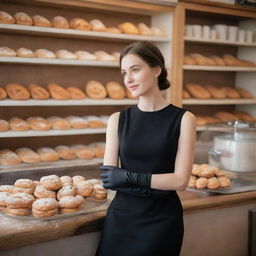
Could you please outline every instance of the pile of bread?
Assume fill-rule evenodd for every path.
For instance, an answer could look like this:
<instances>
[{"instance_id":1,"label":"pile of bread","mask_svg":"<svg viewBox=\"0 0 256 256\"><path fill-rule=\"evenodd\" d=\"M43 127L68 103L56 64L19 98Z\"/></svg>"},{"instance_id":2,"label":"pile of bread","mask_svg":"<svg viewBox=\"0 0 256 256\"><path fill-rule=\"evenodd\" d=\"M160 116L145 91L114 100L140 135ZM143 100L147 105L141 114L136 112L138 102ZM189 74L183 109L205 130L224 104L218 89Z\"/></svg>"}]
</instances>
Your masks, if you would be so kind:
<instances>
[{"instance_id":1,"label":"pile of bread","mask_svg":"<svg viewBox=\"0 0 256 256\"><path fill-rule=\"evenodd\" d=\"M46 49L38 49L34 51L30 49L22 47L15 50L5 46L1 47L0 48L0 56L5 57L12 57L33 58L55 59L58 58L58 59L77 60L99 61L116 61L116 63L119 59L120 53L118 52L114 52L110 54L105 51L96 51L93 53L87 52L89 51L80 50L73 52L64 49L56 51L55 54L53 51Z\"/></svg>"},{"instance_id":2,"label":"pile of bread","mask_svg":"<svg viewBox=\"0 0 256 256\"><path fill-rule=\"evenodd\" d=\"M222 57L214 55L209 56L205 56L201 54L197 53L192 53L184 57L184 64L187 65L194 65L213 66L236 66L255 67L256 65L256 64L251 61L246 60L242 60L235 57L229 54L224 54Z\"/></svg>"},{"instance_id":3,"label":"pile of bread","mask_svg":"<svg viewBox=\"0 0 256 256\"><path fill-rule=\"evenodd\" d=\"M92 115L86 116L81 117L75 116L69 116L65 118L55 116L44 118L36 116L30 117L25 120L21 118L17 117L13 117L8 120L10 121L0 119L0 133L8 130L19 131L26 131L30 129L37 131L44 131L52 129L57 130L79 129L92 128L102 128L107 126L107 121L109 116L104 115L99 117Z\"/></svg>"},{"instance_id":4,"label":"pile of bread","mask_svg":"<svg viewBox=\"0 0 256 256\"><path fill-rule=\"evenodd\" d=\"M228 172L221 170L214 166L211 166L207 164L200 164L202 165L197 164L193 164L192 173L191 177L190 178L188 186L189 188L204 189L226 189L231 187L231 181L229 176L230 176Z\"/></svg>"},{"instance_id":5,"label":"pile of bread","mask_svg":"<svg viewBox=\"0 0 256 256\"><path fill-rule=\"evenodd\" d=\"M256 120L256 118L249 114L245 112L241 111L235 111L231 113L232 112L223 111L219 111L210 116L202 115L196 115L196 121L198 126L217 123L234 121L239 120L237 121L251 122L255 122Z\"/></svg>"},{"instance_id":6,"label":"pile of bread","mask_svg":"<svg viewBox=\"0 0 256 256\"><path fill-rule=\"evenodd\" d=\"M35 84L30 84L26 87L18 83L9 83L3 88L0 87L0 100L6 99L8 97L14 100L27 100L31 98L37 100L47 100L50 98L57 100L70 100L68 99L77 100L81 100L87 98L87 97L92 99L101 100L107 97L114 99L120 100L125 98L134 99L130 91L118 82L112 81L107 82L104 86L100 81L89 80L85 85L83 90L79 88L74 86L70 86L66 88L58 84L54 83L50 83L45 87Z\"/></svg>"},{"instance_id":7,"label":"pile of bread","mask_svg":"<svg viewBox=\"0 0 256 256\"><path fill-rule=\"evenodd\" d=\"M73 29L85 31L92 31L112 33L121 33L134 35L155 36L165 36L165 34L162 30L157 27L150 27L143 23L140 23L136 25L130 22L124 22L119 24L115 27L107 27L102 21L98 19L94 19L89 22L82 18L74 18L69 21L63 16L56 16L51 19L51 21L44 17L40 15L35 15L31 17L27 14L23 12L16 12L13 17L8 13L4 11L0 11L0 23L9 24L16 24L29 26L50 27L65 29Z\"/></svg>"},{"instance_id":8,"label":"pile of bread","mask_svg":"<svg viewBox=\"0 0 256 256\"><path fill-rule=\"evenodd\" d=\"M198 99L208 99L212 98L217 99L227 99L225 98L234 99L242 99L240 98L246 99L250 99L254 98L254 95L242 88L235 88L228 86L217 87L212 85L203 85L192 83L187 83L185 86L186 89L183 90L183 99L197 98Z\"/></svg>"},{"instance_id":9,"label":"pile of bread","mask_svg":"<svg viewBox=\"0 0 256 256\"><path fill-rule=\"evenodd\" d=\"M90 197L97 202L99 202L107 199L107 190L103 188L100 180L96 179L90 179L86 180L85 177L79 175L71 177L67 176L58 177L57 175L48 175L40 178L40 181L33 181L29 179L19 179L15 181L14 185L0 185L0 210L8 214L16 216L27 216L31 215L35 217L41 218L53 216L59 213L59 214L72 213L81 210L81 208L86 209L86 199Z\"/></svg>"},{"instance_id":10,"label":"pile of bread","mask_svg":"<svg viewBox=\"0 0 256 256\"><path fill-rule=\"evenodd\" d=\"M105 150L105 142L95 142L88 145L79 144L75 144L71 146L61 145L56 146L54 149L49 147L41 147L35 150L35 151L29 148L25 147L19 148L14 151L7 149L0 150L0 165L18 165L23 163L53 162L63 159L64 160L80 159L84 159L103 158Z\"/></svg>"}]
</instances>

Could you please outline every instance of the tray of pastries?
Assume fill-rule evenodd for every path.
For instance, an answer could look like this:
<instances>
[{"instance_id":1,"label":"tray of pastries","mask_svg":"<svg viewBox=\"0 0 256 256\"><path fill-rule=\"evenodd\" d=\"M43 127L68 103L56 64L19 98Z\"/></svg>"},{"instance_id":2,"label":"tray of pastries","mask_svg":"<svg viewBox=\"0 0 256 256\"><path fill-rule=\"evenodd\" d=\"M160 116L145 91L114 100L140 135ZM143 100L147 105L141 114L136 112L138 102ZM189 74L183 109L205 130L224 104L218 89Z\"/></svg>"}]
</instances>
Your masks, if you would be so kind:
<instances>
[{"instance_id":1,"label":"tray of pastries","mask_svg":"<svg viewBox=\"0 0 256 256\"><path fill-rule=\"evenodd\" d=\"M97 179L86 179L85 177L78 175L72 177L68 176L46 175L48 176L42 176L37 182L30 179L17 179L13 185L0 185L0 213L5 216L18 219L31 220L37 220L39 219L48 220L65 218L95 212L106 209L109 203L110 199L108 195L108 191L102 186L101 180Z\"/></svg>"}]
</instances>

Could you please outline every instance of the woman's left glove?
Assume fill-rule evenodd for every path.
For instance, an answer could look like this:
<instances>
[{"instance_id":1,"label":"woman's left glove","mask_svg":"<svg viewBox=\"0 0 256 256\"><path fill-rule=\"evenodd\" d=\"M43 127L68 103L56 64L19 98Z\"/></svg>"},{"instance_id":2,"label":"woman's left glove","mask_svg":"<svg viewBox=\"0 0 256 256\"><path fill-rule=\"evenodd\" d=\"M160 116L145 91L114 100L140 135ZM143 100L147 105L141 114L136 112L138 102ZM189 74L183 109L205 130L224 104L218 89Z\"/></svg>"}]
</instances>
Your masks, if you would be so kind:
<instances>
[{"instance_id":1,"label":"woman's left glove","mask_svg":"<svg viewBox=\"0 0 256 256\"><path fill-rule=\"evenodd\" d=\"M120 168L113 166L104 165L99 168L104 171L101 175L100 175L103 181L103 184L104 188L109 189L114 189L120 187L138 186L141 187L150 188L151 184L151 178L152 174L150 173L143 173L130 171Z\"/></svg>"}]
</instances>

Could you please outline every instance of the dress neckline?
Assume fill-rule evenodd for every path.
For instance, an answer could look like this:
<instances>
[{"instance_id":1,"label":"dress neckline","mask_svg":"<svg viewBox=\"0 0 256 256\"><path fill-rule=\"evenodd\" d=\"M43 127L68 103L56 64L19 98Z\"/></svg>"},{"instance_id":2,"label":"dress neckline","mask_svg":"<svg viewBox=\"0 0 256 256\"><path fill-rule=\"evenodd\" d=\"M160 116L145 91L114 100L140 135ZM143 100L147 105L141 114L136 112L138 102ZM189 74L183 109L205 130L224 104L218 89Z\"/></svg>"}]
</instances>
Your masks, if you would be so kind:
<instances>
[{"instance_id":1,"label":"dress neckline","mask_svg":"<svg viewBox=\"0 0 256 256\"><path fill-rule=\"evenodd\" d=\"M156 113L164 110L171 106L173 104L168 104L168 105L161 109L153 111L144 111L139 108L137 104L136 106L136 108L139 112L146 113Z\"/></svg>"}]
</instances>

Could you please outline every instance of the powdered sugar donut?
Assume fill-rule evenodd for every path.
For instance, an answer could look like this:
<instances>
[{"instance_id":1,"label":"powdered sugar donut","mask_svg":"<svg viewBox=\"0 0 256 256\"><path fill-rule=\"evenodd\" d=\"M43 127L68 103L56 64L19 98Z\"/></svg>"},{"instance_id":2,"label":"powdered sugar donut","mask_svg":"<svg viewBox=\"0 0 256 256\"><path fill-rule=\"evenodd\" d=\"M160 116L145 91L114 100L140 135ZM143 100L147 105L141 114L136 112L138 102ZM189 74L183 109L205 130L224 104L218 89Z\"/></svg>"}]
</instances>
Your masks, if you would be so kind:
<instances>
[{"instance_id":1,"label":"powdered sugar donut","mask_svg":"<svg viewBox=\"0 0 256 256\"><path fill-rule=\"evenodd\" d=\"M59 200L64 197L69 196L75 196L76 194L76 189L75 187L70 185L67 185L63 187L58 191L57 195L57 199Z\"/></svg>"},{"instance_id":2,"label":"powdered sugar donut","mask_svg":"<svg viewBox=\"0 0 256 256\"><path fill-rule=\"evenodd\" d=\"M56 199L56 192L46 189L44 186L40 185L36 186L34 193L34 197L35 196L38 198L51 198Z\"/></svg>"},{"instance_id":3,"label":"powdered sugar donut","mask_svg":"<svg viewBox=\"0 0 256 256\"><path fill-rule=\"evenodd\" d=\"M66 208L70 209L79 208L84 201L84 198L82 196L78 195L74 196L68 196L64 197L59 200L59 207L62 208Z\"/></svg>"},{"instance_id":4,"label":"powdered sugar donut","mask_svg":"<svg viewBox=\"0 0 256 256\"><path fill-rule=\"evenodd\" d=\"M34 188L35 186L34 182L32 180L28 179L19 179L15 181L14 185L15 187L24 188Z\"/></svg>"},{"instance_id":5,"label":"powdered sugar donut","mask_svg":"<svg viewBox=\"0 0 256 256\"><path fill-rule=\"evenodd\" d=\"M1 185L0 188L0 192L5 192L12 193L13 189L14 186L12 185Z\"/></svg>"},{"instance_id":6,"label":"powdered sugar donut","mask_svg":"<svg viewBox=\"0 0 256 256\"><path fill-rule=\"evenodd\" d=\"M77 194L85 197L89 196L94 192L93 185L90 183L86 181L82 181L78 183L77 186Z\"/></svg>"},{"instance_id":7,"label":"powdered sugar donut","mask_svg":"<svg viewBox=\"0 0 256 256\"><path fill-rule=\"evenodd\" d=\"M60 177L60 180L62 184L62 186L69 185L73 185L73 181L71 177L69 176L64 176Z\"/></svg>"},{"instance_id":8,"label":"powdered sugar donut","mask_svg":"<svg viewBox=\"0 0 256 256\"><path fill-rule=\"evenodd\" d=\"M34 196L24 193L15 193L17 194L13 194L8 197L7 196L6 203L7 207L10 208L16 208L14 209L21 208L30 208L35 199Z\"/></svg>"},{"instance_id":9,"label":"powdered sugar donut","mask_svg":"<svg viewBox=\"0 0 256 256\"><path fill-rule=\"evenodd\" d=\"M61 188L62 186L61 182L59 177L55 175L47 175L49 176L45 176L41 177L40 182L46 189L53 190L57 190Z\"/></svg>"},{"instance_id":10,"label":"powdered sugar donut","mask_svg":"<svg viewBox=\"0 0 256 256\"><path fill-rule=\"evenodd\" d=\"M32 206L32 209L35 209L41 211L47 211L52 210L58 208L58 204L57 200L56 200L52 198L40 198L42 199L38 199L35 201L34 202Z\"/></svg>"}]
</instances>

